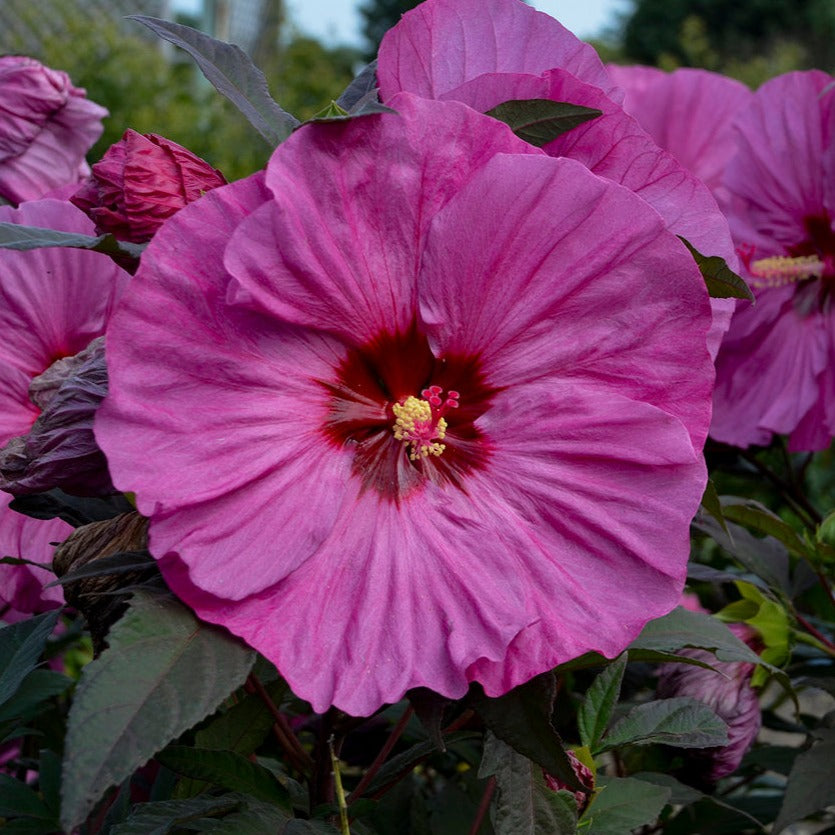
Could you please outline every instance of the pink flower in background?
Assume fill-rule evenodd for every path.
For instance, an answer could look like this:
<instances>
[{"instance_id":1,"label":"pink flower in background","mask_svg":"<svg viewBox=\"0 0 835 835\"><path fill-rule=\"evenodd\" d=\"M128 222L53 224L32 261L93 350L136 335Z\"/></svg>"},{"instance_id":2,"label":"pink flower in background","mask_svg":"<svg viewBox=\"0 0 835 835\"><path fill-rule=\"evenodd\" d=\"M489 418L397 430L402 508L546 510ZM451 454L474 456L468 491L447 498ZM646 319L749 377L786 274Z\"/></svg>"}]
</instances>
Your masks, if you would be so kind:
<instances>
[{"instance_id":1,"label":"pink flower in background","mask_svg":"<svg viewBox=\"0 0 835 835\"><path fill-rule=\"evenodd\" d=\"M76 354L101 334L129 277L106 257L97 253L61 248L50 248L25 251L0 250L0 369L0 445L27 433L40 413L39 383L61 359ZM45 521L30 519L7 509L11 496L6 496L0 508L0 556L16 556L47 564L53 555L49 542L64 540L72 528L60 520ZM77 208L61 201L46 199L24 203L17 209L0 206L0 221L91 234L91 222ZM46 572L26 566L1 565L0 570L0 599L20 611L35 611ZM49 603L60 599L60 589L52 589L44 599Z\"/></svg>"},{"instance_id":2,"label":"pink flower in background","mask_svg":"<svg viewBox=\"0 0 835 835\"><path fill-rule=\"evenodd\" d=\"M0 61L0 200L16 203L36 199L59 187L80 181L89 171L84 155L101 135L103 128L101 121L108 113L105 109L85 98L85 90L73 86L65 73L45 67L34 59L20 56L1 56Z\"/></svg>"},{"instance_id":3,"label":"pink flower in background","mask_svg":"<svg viewBox=\"0 0 835 835\"><path fill-rule=\"evenodd\" d=\"M700 452L709 420L712 367L703 341L711 316L706 290L691 258L643 201L571 160L555 160L513 136L507 127L457 103L432 102L403 94L391 100L395 113L302 128L276 150L265 174L214 191L171 218L153 239L110 327L106 341L112 388L95 422L116 486L136 493L138 510L151 517L150 547L172 589L203 618L226 626L273 661L296 692L321 712L331 704L363 716L419 685L458 698L477 680L494 696L588 649L617 655L651 617L670 611L679 599L689 550L688 527L706 481Z\"/></svg>"},{"instance_id":4,"label":"pink flower in background","mask_svg":"<svg viewBox=\"0 0 835 835\"><path fill-rule=\"evenodd\" d=\"M70 201L83 210L95 223L97 233L111 233L121 240L139 243L148 241L165 220L184 206L200 197L203 193L226 183L223 175L183 146L155 134L143 135L128 129L120 141L109 148L100 161L93 165L91 175Z\"/></svg>"},{"instance_id":5,"label":"pink flower in background","mask_svg":"<svg viewBox=\"0 0 835 835\"><path fill-rule=\"evenodd\" d=\"M631 189L659 212L670 230L690 241L701 253L723 257L732 269L738 265L727 222L706 186L664 150L619 106L620 92L613 85L594 52L553 19L515 0L428 0L404 16L385 36L380 48L377 72L383 101L401 90L439 99L460 101L483 113L508 100L545 99L601 110L603 115L572 129L542 147L550 156L575 158L595 173ZM725 299L713 301L714 323L708 338L713 356L729 323L734 303Z\"/></svg>"},{"instance_id":6,"label":"pink flower in background","mask_svg":"<svg viewBox=\"0 0 835 835\"><path fill-rule=\"evenodd\" d=\"M820 71L788 73L764 84L735 122L738 150L727 166L724 184L729 193L728 214L734 238L745 260L745 276L754 290L757 304L740 303L717 359L717 381L712 437L737 446L767 445L774 434L788 434L791 450L815 450L827 447L835 433L835 160L835 89L832 77Z\"/></svg>"},{"instance_id":7,"label":"pink flower in background","mask_svg":"<svg viewBox=\"0 0 835 835\"><path fill-rule=\"evenodd\" d=\"M733 121L754 95L749 88L740 82L717 73L699 69L682 68L670 73L652 67L607 65L611 80L625 91L624 108L661 147L668 151L686 168L704 182L715 195L720 195L725 166L737 149Z\"/></svg>"}]
</instances>

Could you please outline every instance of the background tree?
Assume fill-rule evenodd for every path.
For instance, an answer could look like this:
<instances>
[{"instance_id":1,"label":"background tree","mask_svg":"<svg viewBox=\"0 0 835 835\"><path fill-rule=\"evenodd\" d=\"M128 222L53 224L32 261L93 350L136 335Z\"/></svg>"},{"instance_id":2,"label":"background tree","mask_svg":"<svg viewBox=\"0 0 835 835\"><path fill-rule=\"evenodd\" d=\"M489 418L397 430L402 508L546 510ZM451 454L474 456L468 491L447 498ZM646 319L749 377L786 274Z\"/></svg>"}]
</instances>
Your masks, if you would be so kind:
<instances>
[{"instance_id":1,"label":"background tree","mask_svg":"<svg viewBox=\"0 0 835 835\"><path fill-rule=\"evenodd\" d=\"M625 19L621 34L622 56L625 60L671 68L675 66L698 66L729 73L755 84L771 76L790 69L817 67L831 70L835 65L832 44L835 39L835 5L829 0L635 0L632 12Z\"/></svg>"},{"instance_id":2,"label":"background tree","mask_svg":"<svg viewBox=\"0 0 835 835\"><path fill-rule=\"evenodd\" d=\"M376 56L380 43L385 32L399 21L402 14L417 6L421 0L365 0L358 10L362 20L362 33L366 41L365 59L369 61L373 60Z\"/></svg>"}]
</instances>

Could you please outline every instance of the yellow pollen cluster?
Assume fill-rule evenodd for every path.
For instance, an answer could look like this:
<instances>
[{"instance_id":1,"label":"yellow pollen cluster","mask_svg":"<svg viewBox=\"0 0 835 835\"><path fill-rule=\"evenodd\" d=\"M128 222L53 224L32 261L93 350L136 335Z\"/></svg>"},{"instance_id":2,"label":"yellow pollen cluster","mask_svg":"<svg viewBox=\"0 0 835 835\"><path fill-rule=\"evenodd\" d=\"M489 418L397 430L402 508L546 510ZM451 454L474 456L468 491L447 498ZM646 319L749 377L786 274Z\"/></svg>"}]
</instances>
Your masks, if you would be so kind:
<instances>
[{"instance_id":1,"label":"yellow pollen cluster","mask_svg":"<svg viewBox=\"0 0 835 835\"><path fill-rule=\"evenodd\" d=\"M805 279L822 277L825 265L814 255L795 257L779 256L767 258L755 261L751 264L751 271L753 276L752 285L764 287L774 287Z\"/></svg>"},{"instance_id":2,"label":"yellow pollen cluster","mask_svg":"<svg viewBox=\"0 0 835 835\"><path fill-rule=\"evenodd\" d=\"M441 417L435 422L432 413L431 404L427 401L410 396L402 403L393 404L392 410L396 419L393 429L395 439L403 442L405 446L410 446L409 458L413 461L418 461L431 455L440 456L446 447L442 442L446 434L447 422Z\"/></svg>"}]
</instances>

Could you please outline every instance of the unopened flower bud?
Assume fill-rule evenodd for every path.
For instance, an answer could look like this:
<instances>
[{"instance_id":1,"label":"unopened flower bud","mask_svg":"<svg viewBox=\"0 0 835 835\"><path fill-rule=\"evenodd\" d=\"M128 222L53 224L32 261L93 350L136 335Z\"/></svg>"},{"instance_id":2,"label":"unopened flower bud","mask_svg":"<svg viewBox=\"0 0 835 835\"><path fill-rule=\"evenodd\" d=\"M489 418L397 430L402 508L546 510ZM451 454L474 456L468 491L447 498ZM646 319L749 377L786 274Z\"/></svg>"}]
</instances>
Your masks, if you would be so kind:
<instances>
[{"instance_id":1,"label":"unopened flower bud","mask_svg":"<svg viewBox=\"0 0 835 835\"><path fill-rule=\"evenodd\" d=\"M143 135L129 128L120 141L109 148L101 160L92 166L92 174L70 200L93 220L98 234L111 233L120 240L137 243L148 242L165 220L207 191L227 183L223 175L189 150L170 140L154 134Z\"/></svg>"},{"instance_id":2,"label":"unopened flower bud","mask_svg":"<svg viewBox=\"0 0 835 835\"><path fill-rule=\"evenodd\" d=\"M590 792L574 791L578 814L582 814L590 802L591 796L591 791L594 787L594 776L591 770L577 758L573 751L565 750L575 775L581 784L587 788ZM545 781L547 786L554 791L572 791L572 789L558 778L553 776L547 772L544 772Z\"/></svg>"}]
</instances>

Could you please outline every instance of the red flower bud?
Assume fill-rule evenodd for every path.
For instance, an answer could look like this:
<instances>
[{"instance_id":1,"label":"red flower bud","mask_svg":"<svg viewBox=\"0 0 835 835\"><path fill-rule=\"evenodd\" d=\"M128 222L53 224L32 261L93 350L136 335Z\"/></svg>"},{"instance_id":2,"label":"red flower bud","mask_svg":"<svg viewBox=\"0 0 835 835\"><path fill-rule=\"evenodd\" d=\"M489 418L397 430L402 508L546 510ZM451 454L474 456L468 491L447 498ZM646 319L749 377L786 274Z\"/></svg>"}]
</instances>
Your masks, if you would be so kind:
<instances>
[{"instance_id":1,"label":"red flower bud","mask_svg":"<svg viewBox=\"0 0 835 835\"><path fill-rule=\"evenodd\" d=\"M591 799L591 792L594 788L594 776L591 770L576 757L572 750L566 750L573 772L581 784L591 791L588 792L574 791L578 814L582 814ZM553 791L565 790L572 791L570 787L557 778L547 772L543 772L546 784Z\"/></svg>"},{"instance_id":2,"label":"red flower bud","mask_svg":"<svg viewBox=\"0 0 835 835\"><path fill-rule=\"evenodd\" d=\"M172 141L154 134L143 135L129 129L120 141L109 148L101 160L92 166L92 174L70 200L95 222L97 234L111 233L121 240L137 243L148 242L165 220L187 204L199 198L203 193L227 183L223 175L187 149Z\"/></svg>"}]
</instances>

